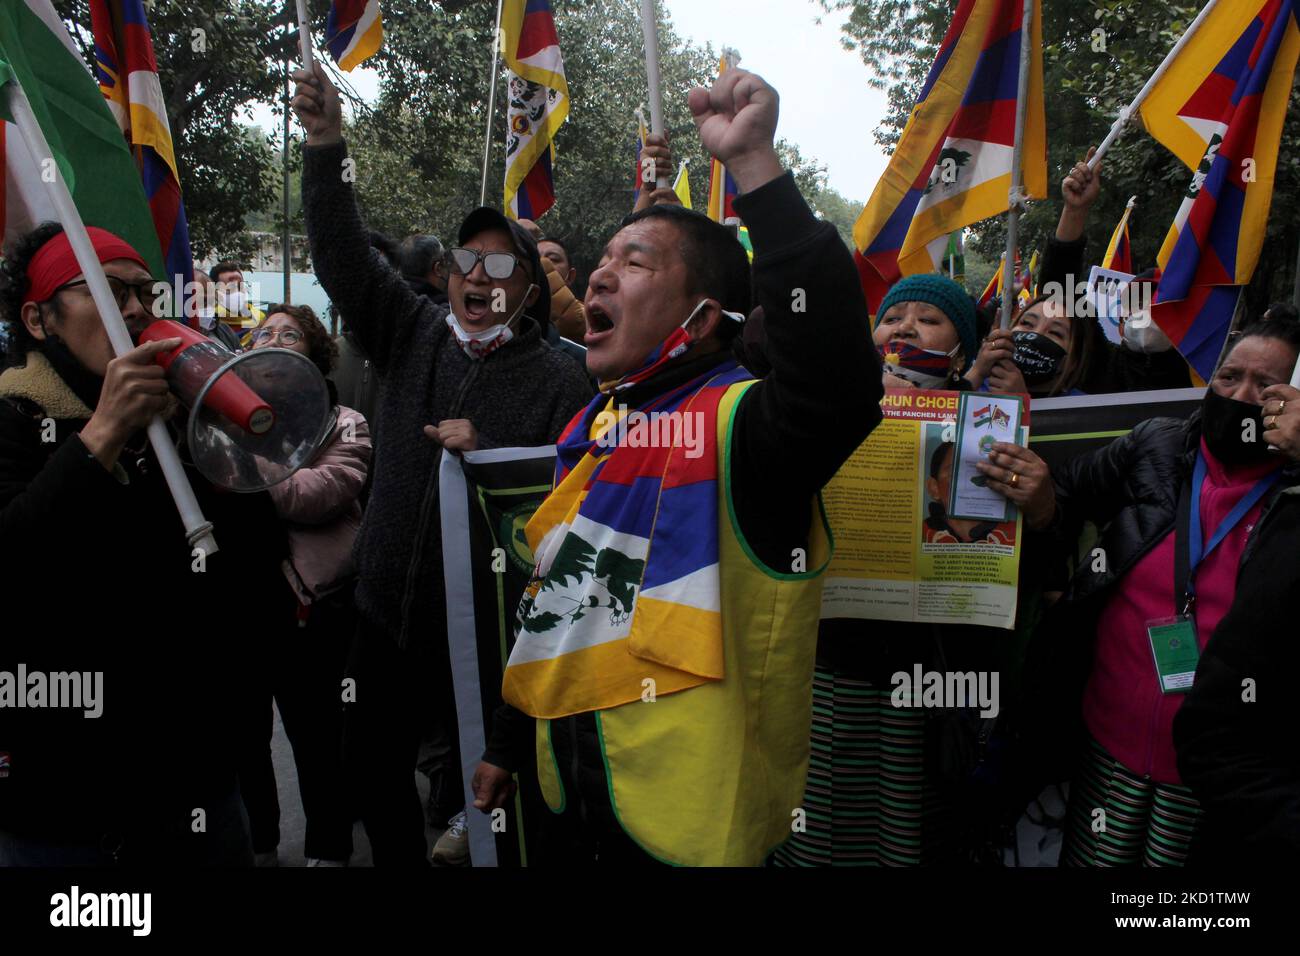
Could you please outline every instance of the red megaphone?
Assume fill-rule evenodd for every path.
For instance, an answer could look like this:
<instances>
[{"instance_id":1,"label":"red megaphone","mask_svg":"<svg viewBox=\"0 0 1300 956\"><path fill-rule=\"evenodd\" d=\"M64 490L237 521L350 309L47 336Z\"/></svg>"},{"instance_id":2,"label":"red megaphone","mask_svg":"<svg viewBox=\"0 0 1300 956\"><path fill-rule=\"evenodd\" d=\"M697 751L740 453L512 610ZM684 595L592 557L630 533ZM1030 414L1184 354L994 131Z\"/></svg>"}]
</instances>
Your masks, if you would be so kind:
<instances>
[{"instance_id":1,"label":"red megaphone","mask_svg":"<svg viewBox=\"0 0 1300 956\"><path fill-rule=\"evenodd\" d=\"M182 344L174 350L157 353L156 361L166 372L170 387L190 409L208 384L235 355L197 330L172 320L158 320L149 325L139 336L140 343L180 337ZM235 374L221 374L209 387L202 400L227 419L246 431L256 435L266 434L275 424L275 415L271 407L258 394Z\"/></svg>"}]
</instances>

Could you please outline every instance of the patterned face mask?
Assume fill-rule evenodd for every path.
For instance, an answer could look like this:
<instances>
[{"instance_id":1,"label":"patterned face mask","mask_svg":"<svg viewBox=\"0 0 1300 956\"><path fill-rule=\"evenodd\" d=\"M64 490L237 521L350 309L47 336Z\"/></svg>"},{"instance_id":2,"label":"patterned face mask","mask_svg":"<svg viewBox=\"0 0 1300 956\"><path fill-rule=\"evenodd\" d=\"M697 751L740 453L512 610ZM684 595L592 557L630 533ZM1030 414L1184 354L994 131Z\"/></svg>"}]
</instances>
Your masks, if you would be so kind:
<instances>
[{"instance_id":1,"label":"patterned face mask","mask_svg":"<svg viewBox=\"0 0 1300 956\"><path fill-rule=\"evenodd\" d=\"M885 370L909 381L921 388L943 388L951 372L951 359L960 346L956 346L948 352L920 348L902 340L892 340L877 348L885 365Z\"/></svg>"}]
</instances>

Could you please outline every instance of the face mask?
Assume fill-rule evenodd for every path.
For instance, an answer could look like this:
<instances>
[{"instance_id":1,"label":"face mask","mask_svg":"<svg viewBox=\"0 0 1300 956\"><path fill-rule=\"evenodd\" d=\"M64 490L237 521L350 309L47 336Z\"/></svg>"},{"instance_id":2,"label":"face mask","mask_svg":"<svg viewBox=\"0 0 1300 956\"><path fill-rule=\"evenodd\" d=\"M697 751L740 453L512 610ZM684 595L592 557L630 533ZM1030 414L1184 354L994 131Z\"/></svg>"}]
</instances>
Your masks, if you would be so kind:
<instances>
[{"instance_id":1,"label":"face mask","mask_svg":"<svg viewBox=\"0 0 1300 956\"><path fill-rule=\"evenodd\" d=\"M217 318L215 307L205 305L199 308L197 317L201 328L208 332L216 326Z\"/></svg>"},{"instance_id":2,"label":"face mask","mask_svg":"<svg viewBox=\"0 0 1300 956\"><path fill-rule=\"evenodd\" d=\"M1122 327L1121 336L1126 346L1133 351L1144 354L1151 354L1167 351L1173 347L1172 343L1151 318L1149 312L1137 312L1125 320Z\"/></svg>"},{"instance_id":3,"label":"face mask","mask_svg":"<svg viewBox=\"0 0 1300 956\"><path fill-rule=\"evenodd\" d=\"M921 388L943 388L949 378L952 368L950 360L960 346L956 346L946 353L940 351L920 348L902 340L893 340L877 348L887 371L911 382Z\"/></svg>"},{"instance_id":4,"label":"face mask","mask_svg":"<svg viewBox=\"0 0 1300 956\"><path fill-rule=\"evenodd\" d=\"M1262 406L1243 402L1221 396L1212 387L1207 389L1202 408L1202 433L1209 451L1224 465L1256 464L1270 459L1271 454L1263 437L1264 428Z\"/></svg>"},{"instance_id":5,"label":"face mask","mask_svg":"<svg viewBox=\"0 0 1300 956\"><path fill-rule=\"evenodd\" d=\"M248 300L247 294L242 291L223 291L221 294L222 305L227 311L233 314L242 314L246 311Z\"/></svg>"},{"instance_id":6,"label":"face mask","mask_svg":"<svg viewBox=\"0 0 1300 956\"><path fill-rule=\"evenodd\" d=\"M695 345L686 329L690 323L707 303L709 299L702 299L683 322L658 346L649 354L639 368L618 380L612 387L615 391L626 389L653 376L667 363L689 351ZM722 314L733 321L744 322L744 316L738 313L722 310ZM611 387L608 383L602 383L602 391Z\"/></svg>"},{"instance_id":7,"label":"face mask","mask_svg":"<svg viewBox=\"0 0 1300 956\"><path fill-rule=\"evenodd\" d=\"M512 340L515 336L511 327L522 312L529 297L538 286L530 284L529 288L515 312L507 322L494 325L486 329L474 331L465 330L452 312L447 312L446 321L461 348L470 359L481 360Z\"/></svg>"},{"instance_id":8,"label":"face mask","mask_svg":"<svg viewBox=\"0 0 1300 956\"><path fill-rule=\"evenodd\" d=\"M1066 356L1066 349L1058 343L1044 335L1031 331L1018 331L1011 334L1015 348L1013 360L1020 372L1027 386L1031 387L1048 383L1057 377Z\"/></svg>"}]
</instances>

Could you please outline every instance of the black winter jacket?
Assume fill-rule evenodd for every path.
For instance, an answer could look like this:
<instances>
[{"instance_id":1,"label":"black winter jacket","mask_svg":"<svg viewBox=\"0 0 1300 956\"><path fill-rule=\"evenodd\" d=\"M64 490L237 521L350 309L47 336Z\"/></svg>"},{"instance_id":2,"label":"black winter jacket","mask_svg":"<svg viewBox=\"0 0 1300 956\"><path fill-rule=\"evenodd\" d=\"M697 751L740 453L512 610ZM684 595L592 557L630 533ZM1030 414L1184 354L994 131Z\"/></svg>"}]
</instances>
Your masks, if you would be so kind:
<instances>
[{"instance_id":1,"label":"black winter jacket","mask_svg":"<svg viewBox=\"0 0 1300 956\"><path fill-rule=\"evenodd\" d=\"M1296 558L1300 537L1300 486L1277 496L1268 525L1258 530L1251 560L1243 563L1235 600L1204 649L1191 691L1176 715L1173 728L1179 771L1205 810L1200 839L1188 863L1235 866L1300 864L1300 753L1293 681L1300 668L1300 644L1297 640L1296 595L1300 593L1300 562Z\"/></svg>"},{"instance_id":2,"label":"black winter jacket","mask_svg":"<svg viewBox=\"0 0 1300 956\"><path fill-rule=\"evenodd\" d=\"M1199 410L1187 420L1151 418L1105 447L1075 459L1053 473L1058 507L1049 531L1056 544L1058 557L1068 561L1088 522L1101 533L1093 548L1080 556L1065 595L1042 622L1031 645L1026 685L1033 711L1042 715L1030 724L1045 736L1036 738L1046 760L1053 760L1055 772L1069 772L1073 755L1061 743L1069 738L1082 739L1081 698L1090 672L1098 618L1115 585L1175 528L1181 489L1190 481L1201 434ZM1281 491L1300 484L1300 468L1291 464L1266 500L1259 520L1250 532L1241 567L1250 566L1262 530L1269 526ZM1173 590L1172 580L1152 584Z\"/></svg>"},{"instance_id":3,"label":"black winter jacket","mask_svg":"<svg viewBox=\"0 0 1300 956\"><path fill-rule=\"evenodd\" d=\"M445 653L445 607L438 499L440 448L422 433L423 426L449 419L470 419L479 434L479 447L542 446L553 443L569 420L589 402L594 392L576 362L545 344L538 323L525 314L515 339L483 360L472 360L460 349L445 320L448 310L417 294L370 244L351 185L338 173L347 153L343 143L304 148L303 195L306 221L316 275L381 379L371 497L356 544L358 612L405 647L413 642Z\"/></svg>"},{"instance_id":4,"label":"black winter jacket","mask_svg":"<svg viewBox=\"0 0 1300 956\"><path fill-rule=\"evenodd\" d=\"M183 860L194 810L234 789L233 733L250 687L251 651L285 588L280 563L288 554L284 533L268 493L246 495L220 492L187 465L186 472L220 549L198 569L153 452L139 435L112 474L90 455L79 436L90 411L41 356L32 355L25 366L0 374L0 574L5 602L0 624L0 673L102 672L102 716L83 718L83 711L0 707L0 753L5 754L8 774L0 773L0 828L36 839L125 844L128 855L136 844L159 844Z\"/></svg>"}]
</instances>

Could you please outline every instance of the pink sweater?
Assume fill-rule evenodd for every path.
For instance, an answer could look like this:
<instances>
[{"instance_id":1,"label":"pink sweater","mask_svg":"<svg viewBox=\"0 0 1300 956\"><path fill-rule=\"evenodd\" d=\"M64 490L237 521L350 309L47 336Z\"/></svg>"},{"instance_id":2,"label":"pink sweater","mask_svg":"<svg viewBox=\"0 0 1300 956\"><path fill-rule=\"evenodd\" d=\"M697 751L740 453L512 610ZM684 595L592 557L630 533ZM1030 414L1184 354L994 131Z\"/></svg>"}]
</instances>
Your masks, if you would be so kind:
<instances>
[{"instance_id":1,"label":"pink sweater","mask_svg":"<svg viewBox=\"0 0 1300 956\"><path fill-rule=\"evenodd\" d=\"M1161 693L1146 627L1147 621L1174 616L1174 535L1172 531L1124 576L1100 616L1093 667L1084 696L1083 714L1088 731L1124 768L1160 783L1180 783L1172 739L1173 718L1186 695ZM1237 573L1250 531L1260 517L1263 501L1256 504L1200 565L1195 578L1197 639L1201 650L1229 608L1235 593ZM1207 543L1222 520L1258 480L1279 466L1275 463L1226 469L1201 444L1208 468L1201 492L1200 509L1204 539Z\"/></svg>"},{"instance_id":2,"label":"pink sweater","mask_svg":"<svg viewBox=\"0 0 1300 956\"><path fill-rule=\"evenodd\" d=\"M368 426L361 413L340 405L338 421L318 456L287 480L269 489L278 512L288 528L291 557L283 565L286 578L302 603L307 604L327 593L352 571L352 548L361 520L361 509L358 498L366 480L372 448Z\"/></svg>"}]
</instances>

